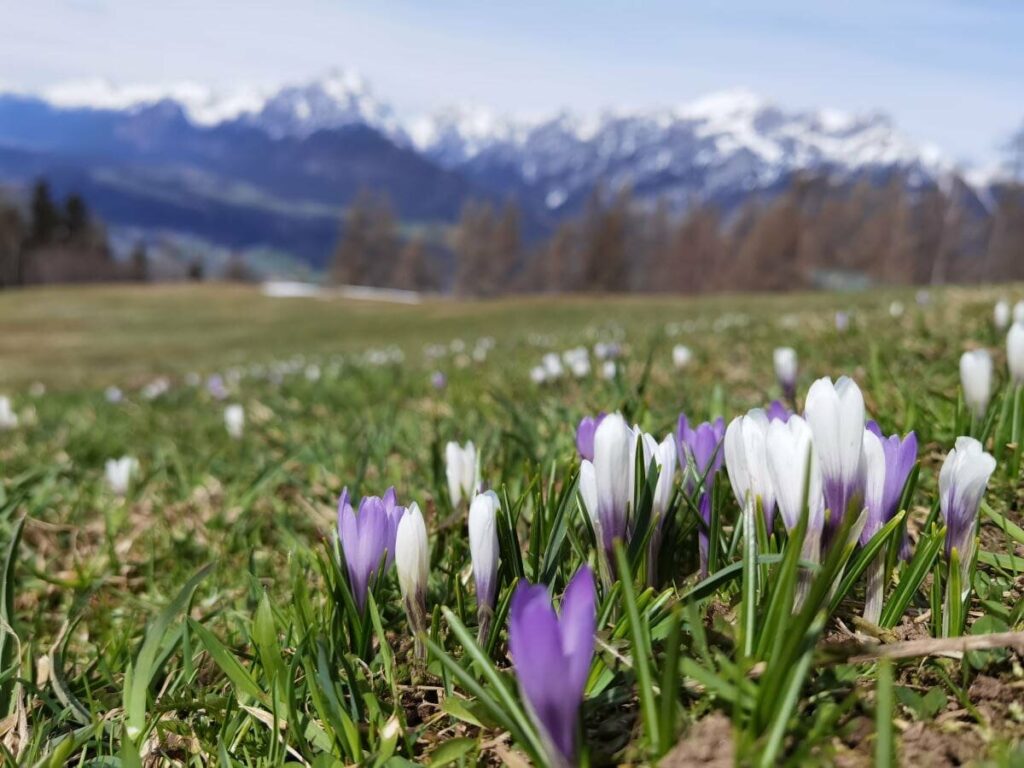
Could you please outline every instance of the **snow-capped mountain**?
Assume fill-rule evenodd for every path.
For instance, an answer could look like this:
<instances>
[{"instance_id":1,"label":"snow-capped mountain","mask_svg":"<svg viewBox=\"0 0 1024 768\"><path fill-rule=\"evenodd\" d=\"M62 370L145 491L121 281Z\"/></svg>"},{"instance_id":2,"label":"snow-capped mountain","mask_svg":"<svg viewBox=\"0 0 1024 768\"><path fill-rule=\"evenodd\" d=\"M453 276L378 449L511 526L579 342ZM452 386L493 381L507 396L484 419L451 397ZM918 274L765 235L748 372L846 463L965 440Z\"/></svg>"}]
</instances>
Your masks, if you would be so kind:
<instances>
[{"instance_id":1,"label":"snow-capped mountain","mask_svg":"<svg viewBox=\"0 0 1024 768\"><path fill-rule=\"evenodd\" d=\"M308 136L317 131L334 129L356 124L365 124L390 135L404 136L402 127L391 107L378 99L366 81L354 73L339 70L307 82L276 87L259 86L218 89L192 82L183 82L160 85L117 85L101 78L69 82L44 90L39 96L50 105L61 108L124 111L140 111L162 102L175 102L194 125L209 127L236 121L262 129L275 138Z\"/></svg>"},{"instance_id":2,"label":"snow-capped mountain","mask_svg":"<svg viewBox=\"0 0 1024 768\"><path fill-rule=\"evenodd\" d=\"M445 111L432 120L420 120L408 131L418 149L447 168L457 168L483 183L516 175L554 211L582 198L600 181L614 187L631 185L640 197L661 197L682 206L694 196L705 199L770 187L796 171L813 169L848 175L898 167L921 180L936 179L953 168L936 147L917 144L901 134L887 117L879 114L855 116L831 110L812 112L786 111L746 91L731 91L710 96L679 108L634 112L608 112L591 119L564 113L541 120L514 121L476 110Z\"/></svg>"},{"instance_id":3,"label":"snow-capped mountain","mask_svg":"<svg viewBox=\"0 0 1024 768\"><path fill-rule=\"evenodd\" d=\"M596 187L630 187L641 204L665 200L678 211L697 201L712 201L729 212L754 194L772 193L799 171L826 172L838 183L897 174L910 186L944 182L953 167L936 148L911 141L881 114L851 115L829 110L791 111L745 91L727 91L676 107L584 115L568 112L525 119L474 107L449 107L430 115L402 116L355 74L339 72L289 86L216 89L193 83L158 86L117 86L99 79L56 86L38 94L0 93L0 184L24 185L43 175L60 190L86 193L106 219L116 225L176 228L240 246L253 241L290 249L301 241L304 254L323 255L336 234L338 214L362 188L386 193L400 217L417 222L453 221L468 198L518 201L527 237L544 235L562 218L578 212ZM983 197L977 174L965 176Z\"/></svg>"}]
</instances>

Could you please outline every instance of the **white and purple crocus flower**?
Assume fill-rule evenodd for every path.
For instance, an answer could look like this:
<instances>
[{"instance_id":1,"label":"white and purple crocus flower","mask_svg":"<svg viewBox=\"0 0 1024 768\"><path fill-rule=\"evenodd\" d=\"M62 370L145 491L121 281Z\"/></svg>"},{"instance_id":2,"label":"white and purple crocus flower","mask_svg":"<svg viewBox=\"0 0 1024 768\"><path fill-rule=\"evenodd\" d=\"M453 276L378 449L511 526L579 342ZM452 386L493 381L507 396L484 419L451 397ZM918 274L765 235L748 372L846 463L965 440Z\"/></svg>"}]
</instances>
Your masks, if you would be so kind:
<instances>
[{"instance_id":1,"label":"white and purple crocus flower","mask_svg":"<svg viewBox=\"0 0 1024 768\"><path fill-rule=\"evenodd\" d=\"M939 477L940 509L946 528L945 552L947 559L951 560L954 549L959 559L961 592L960 601L966 601L971 589L970 573L975 554L979 509L990 478L996 467L996 460L986 452L978 440L968 437L959 437L943 464ZM959 627L950 627L948 623L950 611L951 596L947 579L946 610L943 617L943 633L959 632Z\"/></svg>"},{"instance_id":2,"label":"white and purple crocus flower","mask_svg":"<svg viewBox=\"0 0 1024 768\"><path fill-rule=\"evenodd\" d=\"M715 479L724 462L724 454L721 448L726 429L724 419L720 417L712 422L705 422L692 429L685 414L680 414L676 436L678 456L683 477L683 486L688 494L698 493L698 506L704 526L698 532L701 576L708 576L709 531L713 490Z\"/></svg>"},{"instance_id":3,"label":"white and purple crocus flower","mask_svg":"<svg viewBox=\"0 0 1024 768\"><path fill-rule=\"evenodd\" d=\"M607 565L611 568L614 540L619 539L625 543L629 529L629 514L632 503L631 470L634 459L634 433L620 414L614 413L603 418L594 433L593 460L583 459L580 470L579 489L584 508L590 519Z\"/></svg>"},{"instance_id":4,"label":"white and purple crocus flower","mask_svg":"<svg viewBox=\"0 0 1024 768\"><path fill-rule=\"evenodd\" d=\"M406 511L404 507L398 505L395 489L391 487L382 498L375 496L362 497L358 507L358 512L353 509L347 488L342 491L338 507L338 530L353 596L360 611L364 609L370 588L383 562L385 571L390 568L394 560L398 524Z\"/></svg>"},{"instance_id":5,"label":"white and purple crocus flower","mask_svg":"<svg viewBox=\"0 0 1024 768\"><path fill-rule=\"evenodd\" d=\"M834 384L830 378L819 379L810 387L805 404L805 418L811 430L821 472L826 513L822 544L824 550L828 550L848 511L856 515L861 512L864 493L863 448L865 424L865 408L862 394L856 383L848 377L840 377Z\"/></svg>"},{"instance_id":6,"label":"white and purple crocus flower","mask_svg":"<svg viewBox=\"0 0 1024 768\"><path fill-rule=\"evenodd\" d=\"M860 537L861 546L866 545L875 534L897 514L904 487L917 459L917 438L913 432L902 438L898 435L884 436L876 422L869 421L863 435L864 474L865 481L864 502L867 513L865 524ZM869 567L864 616L867 621L877 624L880 618L884 593L886 552L879 553ZM901 545L901 550L909 550L909 544L905 540ZM903 551L904 556L910 553Z\"/></svg>"},{"instance_id":7,"label":"white and purple crocus flower","mask_svg":"<svg viewBox=\"0 0 1024 768\"><path fill-rule=\"evenodd\" d=\"M560 768L575 764L577 756L576 736L579 722L579 712L594 652L596 627L596 594L593 572L584 564L571 579L562 598L560 615L555 612L545 585L531 585L524 580L518 584L511 600L508 647L523 698L540 733L547 752L546 764Z\"/></svg>"}]
</instances>

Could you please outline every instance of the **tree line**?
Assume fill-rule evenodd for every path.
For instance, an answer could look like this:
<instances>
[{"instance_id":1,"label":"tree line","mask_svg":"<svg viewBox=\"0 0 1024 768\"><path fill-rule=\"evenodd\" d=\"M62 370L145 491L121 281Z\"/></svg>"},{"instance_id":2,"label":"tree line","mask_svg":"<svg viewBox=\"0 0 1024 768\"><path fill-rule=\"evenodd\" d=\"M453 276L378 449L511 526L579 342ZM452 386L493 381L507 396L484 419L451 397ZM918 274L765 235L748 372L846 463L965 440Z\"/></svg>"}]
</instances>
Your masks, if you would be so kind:
<instances>
[{"instance_id":1,"label":"tree line","mask_svg":"<svg viewBox=\"0 0 1024 768\"><path fill-rule=\"evenodd\" d=\"M980 197L959 177L951 174L940 183L913 188L903 175L839 185L826 175L798 174L778 193L753 197L730 211L695 201L680 215L663 202L652 205L639 201L628 188L613 191L598 186L579 215L562 221L548 238L526 243L521 234L519 210L513 201L502 205L480 200L466 202L457 225L444 232L404 234L385 195L367 192L360 194L345 215L329 276L334 282L424 291L446 291L465 296L489 296L517 292L650 292L705 293L732 290L786 290L841 286L845 283L908 285L1024 280L1024 185L1008 181Z\"/></svg>"},{"instance_id":2,"label":"tree line","mask_svg":"<svg viewBox=\"0 0 1024 768\"><path fill-rule=\"evenodd\" d=\"M46 181L41 179L34 186L26 212L13 202L0 198L0 288L49 283L100 282L129 279L145 280L149 271L145 249L139 246L134 250L127 265L116 263L112 256L104 227L92 214L82 197L76 194L68 195L62 202L55 200Z\"/></svg>"}]
</instances>

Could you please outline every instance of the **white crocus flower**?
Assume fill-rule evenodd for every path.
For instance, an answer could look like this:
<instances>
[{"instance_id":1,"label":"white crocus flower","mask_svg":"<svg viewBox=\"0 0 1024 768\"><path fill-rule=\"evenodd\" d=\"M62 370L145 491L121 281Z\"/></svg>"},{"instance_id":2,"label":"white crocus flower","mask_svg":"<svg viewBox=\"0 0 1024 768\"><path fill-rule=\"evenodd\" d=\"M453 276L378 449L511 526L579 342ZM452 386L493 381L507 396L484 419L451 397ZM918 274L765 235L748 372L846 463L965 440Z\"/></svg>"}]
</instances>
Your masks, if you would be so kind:
<instances>
[{"instance_id":1,"label":"white crocus flower","mask_svg":"<svg viewBox=\"0 0 1024 768\"><path fill-rule=\"evenodd\" d=\"M1012 325L1007 336L1007 358L1010 375L1014 385L1024 385L1024 323L1017 322Z\"/></svg>"},{"instance_id":2,"label":"white crocus flower","mask_svg":"<svg viewBox=\"0 0 1024 768\"><path fill-rule=\"evenodd\" d=\"M410 627L416 637L416 646L417 654L422 657L424 650L419 636L426 631L426 595L429 572L429 551L426 527L419 505L413 502L398 523L395 546L395 562L399 584Z\"/></svg>"},{"instance_id":3,"label":"white crocus flower","mask_svg":"<svg viewBox=\"0 0 1024 768\"><path fill-rule=\"evenodd\" d=\"M790 347L779 347L774 350L773 361L776 378L786 397L791 400L795 397L796 385L798 373L798 357L796 351Z\"/></svg>"},{"instance_id":4,"label":"white crocus flower","mask_svg":"<svg viewBox=\"0 0 1024 768\"><path fill-rule=\"evenodd\" d=\"M983 348L971 351L965 352L960 359L960 375L965 401L973 416L977 419L983 419L987 410L991 395L993 365L991 357L988 351Z\"/></svg>"},{"instance_id":5,"label":"white crocus flower","mask_svg":"<svg viewBox=\"0 0 1024 768\"><path fill-rule=\"evenodd\" d=\"M726 467L734 494L741 508L749 501L760 498L767 530L770 534L773 528L776 503L776 496L769 472L766 440L770 420L763 409L753 409L743 416L735 418L728 426L724 440L724 455Z\"/></svg>"},{"instance_id":6,"label":"white crocus flower","mask_svg":"<svg viewBox=\"0 0 1024 768\"><path fill-rule=\"evenodd\" d=\"M0 396L0 430L11 430L17 428L19 424L19 417L12 407L12 403L9 397L5 396Z\"/></svg>"},{"instance_id":7,"label":"white crocus flower","mask_svg":"<svg viewBox=\"0 0 1024 768\"><path fill-rule=\"evenodd\" d=\"M245 424L245 414L243 406L239 404L231 404L226 407L224 411L224 419L225 427L230 437L234 439L239 439L243 436Z\"/></svg>"},{"instance_id":8,"label":"white crocus flower","mask_svg":"<svg viewBox=\"0 0 1024 768\"><path fill-rule=\"evenodd\" d=\"M497 578L499 563L499 542L497 530L497 515L500 509L500 501L495 491L488 491L476 496L471 503L468 518L469 541L473 573L476 590L479 630L481 639L485 639L493 613L497 587Z\"/></svg>"},{"instance_id":9,"label":"white crocus flower","mask_svg":"<svg viewBox=\"0 0 1024 768\"><path fill-rule=\"evenodd\" d=\"M865 429L863 433L864 481L864 504L867 510L867 517L861 540L864 544L879 531L884 524L884 501L887 469L885 453L881 440L874 432ZM873 624L877 624L881 615L884 586L884 571L887 554L882 550L868 567L868 574L864 618Z\"/></svg>"},{"instance_id":10,"label":"white crocus flower","mask_svg":"<svg viewBox=\"0 0 1024 768\"><path fill-rule=\"evenodd\" d=\"M1010 304L1005 300L1000 300L995 305L993 311L993 320L996 328L1001 331L1006 329L1010 324L1012 316Z\"/></svg>"},{"instance_id":11,"label":"white crocus flower","mask_svg":"<svg viewBox=\"0 0 1024 768\"><path fill-rule=\"evenodd\" d=\"M463 447L455 442L448 442L445 450L446 464L446 474L450 499L453 507L458 507L464 499L469 500L480 487L480 471L477 452L473 441L467 441Z\"/></svg>"},{"instance_id":12,"label":"white crocus flower","mask_svg":"<svg viewBox=\"0 0 1024 768\"><path fill-rule=\"evenodd\" d=\"M105 478L108 486L113 493L118 496L124 496L129 488L132 476L139 466L136 458L125 456L118 459L107 460L105 466Z\"/></svg>"},{"instance_id":13,"label":"white crocus flower","mask_svg":"<svg viewBox=\"0 0 1024 768\"><path fill-rule=\"evenodd\" d=\"M672 354L672 358L675 368L680 369L686 368L692 360L692 351L686 345L678 344L673 347Z\"/></svg>"}]
</instances>

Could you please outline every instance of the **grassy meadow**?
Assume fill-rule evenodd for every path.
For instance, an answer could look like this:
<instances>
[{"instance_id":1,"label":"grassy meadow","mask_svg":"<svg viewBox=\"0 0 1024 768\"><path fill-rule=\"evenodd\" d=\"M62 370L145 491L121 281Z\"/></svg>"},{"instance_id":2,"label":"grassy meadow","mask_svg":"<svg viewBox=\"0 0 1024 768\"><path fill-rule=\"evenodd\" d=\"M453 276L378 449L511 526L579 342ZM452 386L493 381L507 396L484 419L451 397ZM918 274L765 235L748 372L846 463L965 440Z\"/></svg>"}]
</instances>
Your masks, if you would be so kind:
<instances>
[{"instance_id":1,"label":"grassy meadow","mask_svg":"<svg viewBox=\"0 0 1024 768\"><path fill-rule=\"evenodd\" d=\"M30 289L0 295L0 393L10 396L19 424L0 433L0 763L20 766L553 765L536 713L523 700L507 647L511 596L520 578L547 585L557 598L584 562L597 573L596 640L570 761L585 765L1024 765L1024 539L1019 451L1022 400L1007 380L1005 334L992 327L995 299L1024 297L1024 288L934 290L920 301L909 291L784 296L533 298L467 303L436 300L413 306L317 299L271 299L250 288L215 285ZM722 415L726 420L779 398L772 351L785 344L799 354L798 406L816 378L848 375L861 387L867 413L887 433L917 432L919 465L894 521L866 546L835 546L816 566L801 558L804 528L752 531L723 471L713 482L709 576L699 575L697 502L677 477L662 548L652 557L636 532L646 530L656 478L638 466L633 538L605 563L580 496L576 427L583 416L616 411L661 441L684 411L693 425ZM357 606L338 542L338 495L381 496L393 485L400 505L419 504L431 545L423 659L417 655L394 569L380 568L365 609ZM977 561L968 571L969 600L944 604L943 593L960 574L946 562L937 487L940 467L959 435L978 436L998 462L982 504ZM446 443L474 441L484 485L498 492L500 564L492 630L480 638L464 502L453 504L446 477ZM985 418L968 416L960 389L959 355L979 346L992 350L994 390ZM591 372L537 384L530 376L545 354L586 346ZM864 622L865 570L878 553L887 564L882 621ZM123 455L138 461L126 490L118 494L105 476L105 462ZM229 436L223 414L230 403L244 407L244 432ZM613 376L592 351L598 343L616 345ZM915 546L912 560L895 557L904 527ZM678 343L693 352L685 368L672 364ZM166 376L166 391L146 398L144 388ZM848 312L849 329L837 331L835 311ZM213 373L223 378L223 394L206 385Z\"/></svg>"}]
</instances>

